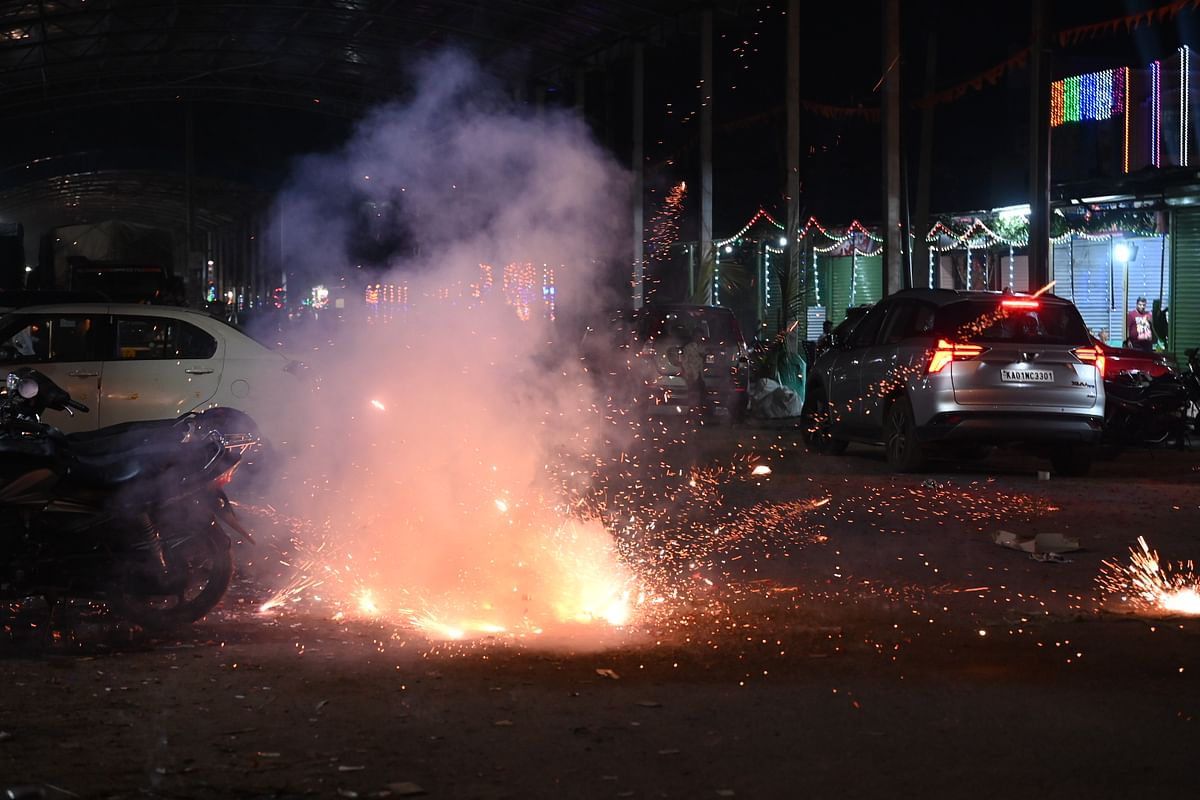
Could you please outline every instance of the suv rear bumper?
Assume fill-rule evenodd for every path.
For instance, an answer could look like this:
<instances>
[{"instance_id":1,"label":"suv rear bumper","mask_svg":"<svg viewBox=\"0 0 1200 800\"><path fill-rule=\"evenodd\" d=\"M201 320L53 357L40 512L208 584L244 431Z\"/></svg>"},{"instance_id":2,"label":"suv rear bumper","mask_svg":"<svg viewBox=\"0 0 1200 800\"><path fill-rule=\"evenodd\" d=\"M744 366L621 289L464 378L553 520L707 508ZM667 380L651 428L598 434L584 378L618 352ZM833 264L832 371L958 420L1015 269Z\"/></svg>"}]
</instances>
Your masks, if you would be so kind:
<instances>
[{"instance_id":1,"label":"suv rear bumper","mask_svg":"<svg viewBox=\"0 0 1200 800\"><path fill-rule=\"evenodd\" d=\"M1083 414L1042 414L1022 412L945 412L934 416L927 424L917 428L918 439L924 443L990 443L994 444L1024 442L1029 443L1070 443L1094 446L1100 442L1104 420L1103 416Z\"/></svg>"}]
</instances>

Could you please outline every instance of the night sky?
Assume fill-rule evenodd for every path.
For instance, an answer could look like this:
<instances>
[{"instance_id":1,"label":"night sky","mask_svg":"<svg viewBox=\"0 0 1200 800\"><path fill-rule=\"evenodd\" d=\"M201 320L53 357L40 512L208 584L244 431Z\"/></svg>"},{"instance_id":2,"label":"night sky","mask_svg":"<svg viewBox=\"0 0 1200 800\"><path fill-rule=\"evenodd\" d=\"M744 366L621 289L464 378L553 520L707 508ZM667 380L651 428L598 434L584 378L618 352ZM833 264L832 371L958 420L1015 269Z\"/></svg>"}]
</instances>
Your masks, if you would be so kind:
<instances>
[{"instance_id":1,"label":"night sky","mask_svg":"<svg viewBox=\"0 0 1200 800\"><path fill-rule=\"evenodd\" d=\"M714 183L716 235L730 235L761 206L782 219L785 214L784 180L786 169L784 88L785 2L743 5L738 13L718 12L715 17ZM1013 68L992 84L935 107L932 212L971 211L1026 201L1029 69ZM7 156L0 160L0 185L38 176L117 167L183 169L183 113L180 106L148 103L30 119L6 132ZM956 86L1003 62L1028 45L1031 2L990 0L965 4L932 0L906 0L901 4L905 150L909 165L910 197L916 192L920 118L912 103L923 96L928 45L936 39L936 90ZM197 174L245 181L268 192L277 187L298 155L335 149L348 136L353 121L301 111L232 104L197 104L195 149ZM699 184L699 20L686 15L676 29L646 46L646 174L648 218L672 186L685 179L693 189ZM806 102L841 109L880 108L882 0L836 4L801 3L801 95ZM874 225L880 221L881 125L843 111L836 119L809 112L801 114L803 212L834 226L857 218ZM1124 29L1063 47L1055 41L1053 78L1120 65L1141 65L1156 57L1170 56L1181 43L1197 44L1200 13L1190 4L1174 18L1127 33ZM628 66L618 61L588 77L586 113L596 137L627 164L631 140ZM1052 32L1163 6L1166 1L1060 0L1050 3ZM681 238L694 238L699 199L694 192L686 199ZM546 103L573 104L574 86L565 85L546 95ZM27 168L30 159L47 159Z\"/></svg>"}]
</instances>

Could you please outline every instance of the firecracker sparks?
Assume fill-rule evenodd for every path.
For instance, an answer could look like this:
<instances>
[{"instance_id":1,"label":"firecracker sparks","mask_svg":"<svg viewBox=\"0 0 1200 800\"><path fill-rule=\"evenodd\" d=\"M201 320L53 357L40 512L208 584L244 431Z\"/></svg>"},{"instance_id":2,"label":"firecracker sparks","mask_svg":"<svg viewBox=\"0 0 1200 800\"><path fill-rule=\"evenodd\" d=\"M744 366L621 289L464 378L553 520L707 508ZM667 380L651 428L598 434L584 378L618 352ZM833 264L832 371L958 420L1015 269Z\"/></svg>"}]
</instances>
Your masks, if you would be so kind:
<instances>
[{"instance_id":1,"label":"firecracker sparks","mask_svg":"<svg viewBox=\"0 0 1200 800\"><path fill-rule=\"evenodd\" d=\"M1098 581L1105 593L1119 597L1141 612L1200 615L1200 579L1197 575L1192 561L1162 564L1157 552L1150 548L1144 537L1139 536L1137 540L1138 547L1130 547L1130 561L1127 565L1104 560Z\"/></svg>"},{"instance_id":2,"label":"firecracker sparks","mask_svg":"<svg viewBox=\"0 0 1200 800\"><path fill-rule=\"evenodd\" d=\"M649 222L649 231L645 242L646 254L644 265L648 266L652 262L666 262L670 259L671 247L678 241L680 228L679 221L682 215L687 188L686 182L681 182L672 187L659 208ZM645 277L649 285L647 289L647 299L652 296L659 279L657 275L652 274Z\"/></svg>"}]
</instances>

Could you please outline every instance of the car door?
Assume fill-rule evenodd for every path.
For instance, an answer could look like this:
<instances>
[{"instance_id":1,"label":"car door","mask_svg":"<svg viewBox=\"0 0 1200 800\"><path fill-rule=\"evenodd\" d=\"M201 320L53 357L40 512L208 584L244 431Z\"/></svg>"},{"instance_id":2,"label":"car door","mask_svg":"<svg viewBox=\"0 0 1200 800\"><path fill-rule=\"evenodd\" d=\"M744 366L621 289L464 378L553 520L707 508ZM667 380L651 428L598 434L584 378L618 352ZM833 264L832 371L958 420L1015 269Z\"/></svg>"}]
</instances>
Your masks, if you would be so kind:
<instances>
[{"instance_id":1,"label":"car door","mask_svg":"<svg viewBox=\"0 0 1200 800\"><path fill-rule=\"evenodd\" d=\"M903 366L900 359L900 344L906 335L916 308L915 300L894 300L883 305L884 315L874 342L867 344L862 359L859 390L860 402L860 415L857 420L865 433L877 434L882 431L882 419L885 402L897 387L904 385Z\"/></svg>"},{"instance_id":2,"label":"car door","mask_svg":"<svg viewBox=\"0 0 1200 800\"><path fill-rule=\"evenodd\" d=\"M829 394L836 427L841 431L858 434L863 430L865 418L862 394L863 379L862 374L864 360L879 331L887 307L882 304L874 307L855 325L845 342L840 343L837 357L829 372Z\"/></svg>"},{"instance_id":3,"label":"car door","mask_svg":"<svg viewBox=\"0 0 1200 800\"><path fill-rule=\"evenodd\" d=\"M0 333L0 375L6 375L15 368L26 366L37 369L70 394L72 398L89 407L89 413L47 410L42 419L68 433L96 429L99 419L103 345L107 331L107 313L70 313L32 312L13 314L6 318Z\"/></svg>"},{"instance_id":4,"label":"car door","mask_svg":"<svg viewBox=\"0 0 1200 800\"><path fill-rule=\"evenodd\" d=\"M115 314L112 319L113 341L109 360L104 363L101 424L105 426L135 420L173 418L203 405L215 394L219 385L223 360L223 343L209 333L186 321L171 317L127 314Z\"/></svg>"}]
</instances>

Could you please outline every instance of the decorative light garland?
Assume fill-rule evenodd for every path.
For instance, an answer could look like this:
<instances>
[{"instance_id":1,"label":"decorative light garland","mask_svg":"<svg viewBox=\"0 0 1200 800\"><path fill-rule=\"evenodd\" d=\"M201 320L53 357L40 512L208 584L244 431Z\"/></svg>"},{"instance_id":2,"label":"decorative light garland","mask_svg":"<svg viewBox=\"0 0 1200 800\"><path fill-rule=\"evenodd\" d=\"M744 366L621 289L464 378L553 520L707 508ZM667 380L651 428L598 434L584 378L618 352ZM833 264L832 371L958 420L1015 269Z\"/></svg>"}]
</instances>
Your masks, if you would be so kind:
<instances>
[{"instance_id":1,"label":"decorative light garland","mask_svg":"<svg viewBox=\"0 0 1200 800\"><path fill-rule=\"evenodd\" d=\"M1189 85L1190 61L1190 49L1185 43L1179 49L1181 59L1180 80L1180 144L1181 166L1189 166L1189 118L1190 108Z\"/></svg>"},{"instance_id":2,"label":"decorative light garland","mask_svg":"<svg viewBox=\"0 0 1200 800\"><path fill-rule=\"evenodd\" d=\"M850 308L855 305L856 295L856 289L858 270L858 252L857 247L853 247L851 252L852 262L852 270L849 303Z\"/></svg>"},{"instance_id":3,"label":"decorative light garland","mask_svg":"<svg viewBox=\"0 0 1200 800\"><path fill-rule=\"evenodd\" d=\"M1126 175L1130 170L1130 138L1131 104L1125 102L1123 95L1129 91L1129 67L1125 67L1117 74L1121 76L1122 94L1121 109L1124 113L1123 170Z\"/></svg>"},{"instance_id":4,"label":"decorative light garland","mask_svg":"<svg viewBox=\"0 0 1200 800\"><path fill-rule=\"evenodd\" d=\"M743 227L738 233L724 239L713 242L715 247L720 247L741 239L745 236L758 220L764 219L769 223L780 230L784 230L784 226L778 222L764 209L760 208Z\"/></svg>"},{"instance_id":5,"label":"decorative light garland","mask_svg":"<svg viewBox=\"0 0 1200 800\"><path fill-rule=\"evenodd\" d=\"M764 308L770 308L770 247L764 247L764 268L763 272Z\"/></svg>"},{"instance_id":6,"label":"decorative light garland","mask_svg":"<svg viewBox=\"0 0 1200 800\"><path fill-rule=\"evenodd\" d=\"M713 298L713 305L720 305L720 247L714 242L714 271L712 292Z\"/></svg>"},{"instance_id":7,"label":"decorative light garland","mask_svg":"<svg viewBox=\"0 0 1200 800\"><path fill-rule=\"evenodd\" d=\"M1158 59L1151 63L1151 77L1152 81L1151 96L1152 113L1151 118L1151 162L1156 168L1161 166L1162 113L1161 102L1161 63Z\"/></svg>"}]
</instances>

